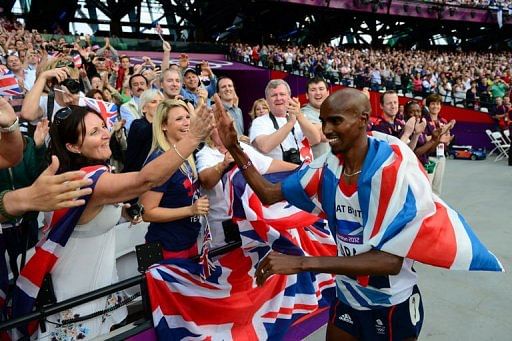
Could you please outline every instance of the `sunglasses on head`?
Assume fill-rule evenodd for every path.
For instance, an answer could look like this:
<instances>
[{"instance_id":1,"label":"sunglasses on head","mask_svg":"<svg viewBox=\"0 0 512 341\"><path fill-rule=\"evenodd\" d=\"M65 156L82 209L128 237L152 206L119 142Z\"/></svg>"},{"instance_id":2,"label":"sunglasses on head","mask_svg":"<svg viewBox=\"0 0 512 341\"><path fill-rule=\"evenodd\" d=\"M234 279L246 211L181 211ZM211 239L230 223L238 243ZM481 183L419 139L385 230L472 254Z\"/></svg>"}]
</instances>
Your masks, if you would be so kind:
<instances>
[{"instance_id":1,"label":"sunglasses on head","mask_svg":"<svg viewBox=\"0 0 512 341\"><path fill-rule=\"evenodd\" d=\"M65 107L60 109L55 113L54 117L54 121L57 125L58 124L62 122L68 118L72 113L72 109L69 107Z\"/></svg>"}]
</instances>

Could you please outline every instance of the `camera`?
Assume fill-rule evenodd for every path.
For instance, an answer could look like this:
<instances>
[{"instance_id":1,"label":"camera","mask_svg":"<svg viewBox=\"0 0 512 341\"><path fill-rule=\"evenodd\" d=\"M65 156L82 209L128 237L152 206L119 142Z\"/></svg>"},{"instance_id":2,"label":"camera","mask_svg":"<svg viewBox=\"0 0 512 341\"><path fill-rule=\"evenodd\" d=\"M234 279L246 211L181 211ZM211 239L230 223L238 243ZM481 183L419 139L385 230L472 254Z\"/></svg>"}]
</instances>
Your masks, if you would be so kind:
<instances>
[{"instance_id":1,"label":"camera","mask_svg":"<svg viewBox=\"0 0 512 341\"><path fill-rule=\"evenodd\" d=\"M127 214L133 219L140 216L144 214L144 208L142 204L136 203L137 204L133 204L128 208L127 209Z\"/></svg>"},{"instance_id":2,"label":"camera","mask_svg":"<svg viewBox=\"0 0 512 341\"><path fill-rule=\"evenodd\" d=\"M282 152L283 157L283 161L285 161L299 165L302 163L301 158L300 160L300 155L297 149L293 148Z\"/></svg>"},{"instance_id":3,"label":"camera","mask_svg":"<svg viewBox=\"0 0 512 341\"><path fill-rule=\"evenodd\" d=\"M68 78L59 83L59 84L66 87L69 91L70 93L75 94L79 93L80 89L80 85L78 81L74 79L73 79Z\"/></svg>"}]
</instances>

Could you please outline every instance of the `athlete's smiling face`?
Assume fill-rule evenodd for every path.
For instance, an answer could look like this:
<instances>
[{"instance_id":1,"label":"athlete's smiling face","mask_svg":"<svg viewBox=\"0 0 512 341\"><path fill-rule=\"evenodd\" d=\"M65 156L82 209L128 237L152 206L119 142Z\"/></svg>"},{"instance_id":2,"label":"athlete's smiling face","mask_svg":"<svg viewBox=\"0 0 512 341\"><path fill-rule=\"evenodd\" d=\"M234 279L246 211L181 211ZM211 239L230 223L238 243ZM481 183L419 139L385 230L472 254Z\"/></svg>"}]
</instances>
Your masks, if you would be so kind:
<instances>
[{"instance_id":1,"label":"athlete's smiling face","mask_svg":"<svg viewBox=\"0 0 512 341\"><path fill-rule=\"evenodd\" d=\"M333 154L346 153L363 140L366 136L366 131L369 109L362 101L368 101L363 97L362 99L350 97L350 92L345 91L341 96L337 95L333 100L325 100L321 107L320 118L322 122L322 129L324 134L329 141Z\"/></svg>"}]
</instances>

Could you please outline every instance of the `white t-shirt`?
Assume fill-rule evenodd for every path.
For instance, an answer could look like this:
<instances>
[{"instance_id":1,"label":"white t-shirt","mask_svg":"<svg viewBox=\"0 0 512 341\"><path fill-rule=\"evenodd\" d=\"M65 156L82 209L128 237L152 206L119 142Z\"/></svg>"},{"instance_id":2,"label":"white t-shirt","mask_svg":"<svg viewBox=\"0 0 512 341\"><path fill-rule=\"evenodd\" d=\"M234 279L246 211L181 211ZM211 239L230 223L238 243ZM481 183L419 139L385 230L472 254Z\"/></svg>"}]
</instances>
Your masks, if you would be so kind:
<instances>
[{"instance_id":1,"label":"white t-shirt","mask_svg":"<svg viewBox=\"0 0 512 341\"><path fill-rule=\"evenodd\" d=\"M207 217L209 222L212 236L212 247L214 248L225 245L225 239L222 222L231 218L228 214L228 203L224 191L222 181L219 181L212 189L201 189L202 194L207 195L210 207L209 212ZM196 164L198 173L206 169L214 166L224 160L224 154L217 150L206 145L196 154ZM261 174L265 174L271 165L272 159L260 153L249 145L241 142L241 147L249 157L254 166Z\"/></svg>"},{"instance_id":2,"label":"white t-shirt","mask_svg":"<svg viewBox=\"0 0 512 341\"><path fill-rule=\"evenodd\" d=\"M252 122L249 135L251 144L258 136L265 135L270 135L276 132L272 121L269 114L255 118ZM300 151L300 146L296 145L305 138L298 122L296 122L294 126L294 130L295 140L291 131L281 143L283 150L286 151L294 148ZM275 148L265 155L276 160L282 160L282 152L280 147L278 144ZM279 127L280 128L287 123L287 117L275 117Z\"/></svg>"}]
</instances>

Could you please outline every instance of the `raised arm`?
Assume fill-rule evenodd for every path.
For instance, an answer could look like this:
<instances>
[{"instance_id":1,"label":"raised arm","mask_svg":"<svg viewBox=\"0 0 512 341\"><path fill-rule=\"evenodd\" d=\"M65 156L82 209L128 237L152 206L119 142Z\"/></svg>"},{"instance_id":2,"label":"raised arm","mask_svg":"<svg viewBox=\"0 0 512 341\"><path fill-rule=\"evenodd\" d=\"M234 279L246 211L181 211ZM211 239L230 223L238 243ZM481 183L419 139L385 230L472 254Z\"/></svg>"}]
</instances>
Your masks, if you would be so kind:
<instances>
[{"instance_id":1,"label":"raised arm","mask_svg":"<svg viewBox=\"0 0 512 341\"><path fill-rule=\"evenodd\" d=\"M0 169L11 167L13 167L21 161L23 156L23 138L20 132L19 127L15 124L17 117L11 105L2 97L0 97L0 127L13 131L0 132Z\"/></svg>"},{"instance_id":2,"label":"raised arm","mask_svg":"<svg viewBox=\"0 0 512 341\"><path fill-rule=\"evenodd\" d=\"M89 205L96 206L113 203L123 202L139 196L152 188L162 184L175 172L189 155L194 151L201 141L209 135L213 125L213 118L204 105L191 120L190 129L188 137L181 140L164 153L146 165L138 172L134 172L118 174L106 173L101 176L96 186Z\"/></svg>"},{"instance_id":3,"label":"raised arm","mask_svg":"<svg viewBox=\"0 0 512 341\"><path fill-rule=\"evenodd\" d=\"M216 93L213 98L215 102L214 112L219 135L223 143L228 150L242 172L247 182L264 204L269 205L284 200L284 197L281 191L281 183L274 184L266 180L256 169L252 164L248 156L243 151L238 144L237 133L233 125L232 119L225 110L219 96Z\"/></svg>"},{"instance_id":4,"label":"raised arm","mask_svg":"<svg viewBox=\"0 0 512 341\"><path fill-rule=\"evenodd\" d=\"M170 57L171 47L170 43L164 41L163 44L163 56L161 66L161 70L162 72L168 69L169 67L170 61Z\"/></svg>"},{"instance_id":5,"label":"raised arm","mask_svg":"<svg viewBox=\"0 0 512 341\"><path fill-rule=\"evenodd\" d=\"M86 172L80 171L69 172L57 175L55 174L60 165L57 157L53 156L51 165L41 174L31 186L11 191L4 193L2 200L4 211L7 215L0 215L0 222L10 220L14 217L20 217L27 212L34 211L41 211L46 212L68 207L74 207L83 205L86 201L77 198L90 194L91 188L82 188L90 185L92 180L84 178Z\"/></svg>"},{"instance_id":6,"label":"raised arm","mask_svg":"<svg viewBox=\"0 0 512 341\"><path fill-rule=\"evenodd\" d=\"M39 101L42 94L47 81L53 79L51 78L56 78L59 83L69 77L68 73L67 68L64 67L45 71L40 74L31 90L27 93L23 102L21 113L22 118L28 121L33 121L37 119L42 116L42 111L39 106Z\"/></svg>"}]
</instances>

